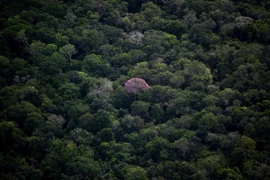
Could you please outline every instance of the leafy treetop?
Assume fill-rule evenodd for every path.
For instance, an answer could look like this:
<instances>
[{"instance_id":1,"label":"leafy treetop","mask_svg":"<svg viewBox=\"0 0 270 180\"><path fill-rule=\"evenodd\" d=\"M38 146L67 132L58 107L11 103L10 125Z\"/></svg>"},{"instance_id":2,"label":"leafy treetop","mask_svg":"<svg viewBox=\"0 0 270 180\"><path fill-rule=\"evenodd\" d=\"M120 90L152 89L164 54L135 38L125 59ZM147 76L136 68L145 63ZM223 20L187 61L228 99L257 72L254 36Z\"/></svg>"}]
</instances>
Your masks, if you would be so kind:
<instances>
[{"instance_id":1,"label":"leafy treetop","mask_svg":"<svg viewBox=\"0 0 270 180\"><path fill-rule=\"evenodd\" d=\"M138 78L133 78L129 79L127 82L126 80L125 87L125 88L128 93L138 94L141 90L146 90L150 88L150 87L146 82L144 79Z\"/></svg>"}]
</instances>

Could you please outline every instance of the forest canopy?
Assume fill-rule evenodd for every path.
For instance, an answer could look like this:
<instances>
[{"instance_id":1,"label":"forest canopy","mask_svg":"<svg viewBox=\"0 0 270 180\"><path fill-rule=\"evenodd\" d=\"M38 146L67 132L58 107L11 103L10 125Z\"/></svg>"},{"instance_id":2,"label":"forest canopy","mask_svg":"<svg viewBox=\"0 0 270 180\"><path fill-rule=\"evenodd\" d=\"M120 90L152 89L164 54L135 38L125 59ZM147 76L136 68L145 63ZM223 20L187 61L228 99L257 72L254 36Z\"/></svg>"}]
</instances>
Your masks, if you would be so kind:
<instances>
[{"instance_id":1,"label":"forest canopy","mask_svg":"<svg viewBox=\"0 0 270 180\"><path fill-rule=\"evenodd\" d=\"M30 179L41 180L59 179L63 180L116 179L139 180L196 179L267 180L270 176L270 21L270 2L266 0L210 0L68 0L0 0L0 177L4 180Z\"/></svg>"}]
</instances>

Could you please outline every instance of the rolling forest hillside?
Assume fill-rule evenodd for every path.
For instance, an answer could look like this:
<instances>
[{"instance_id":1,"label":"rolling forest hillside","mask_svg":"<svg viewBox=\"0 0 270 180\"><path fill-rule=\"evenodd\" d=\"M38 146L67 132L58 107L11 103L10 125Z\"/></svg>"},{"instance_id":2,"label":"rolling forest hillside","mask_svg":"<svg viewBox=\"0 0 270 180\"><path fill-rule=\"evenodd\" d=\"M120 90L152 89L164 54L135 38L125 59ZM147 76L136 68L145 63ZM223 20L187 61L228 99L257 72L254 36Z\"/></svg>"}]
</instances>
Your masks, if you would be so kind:
<instances>
[{"instance_id":1,"label":"rolling forest hillside","mask_svg":"<svg viewBox=\"0 0 270 180\"><path fill-rule=\"evenodd\" d=\"M229 180L270 180L270 1L265 0L75 0L0 0L0 179L5 180L111 180L115 179L138 180L206 180L210 179Z\"/></svg>"}]
</instances>

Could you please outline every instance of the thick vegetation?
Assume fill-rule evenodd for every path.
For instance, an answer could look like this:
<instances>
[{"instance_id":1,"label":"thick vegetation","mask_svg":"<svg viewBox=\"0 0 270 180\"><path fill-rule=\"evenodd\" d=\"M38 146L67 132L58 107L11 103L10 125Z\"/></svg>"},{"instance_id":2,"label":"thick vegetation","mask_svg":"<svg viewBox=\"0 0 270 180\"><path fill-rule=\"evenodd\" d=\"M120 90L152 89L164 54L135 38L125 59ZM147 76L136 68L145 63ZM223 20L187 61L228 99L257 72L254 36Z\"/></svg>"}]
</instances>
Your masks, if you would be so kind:
<instances>
[{"instance_id":1,"label":"thick vegetation","mask_svg":"<svg viewBox=\"0 0 270 180\"><path fill-rule=\"evenodd\" d=\"M0 169L0 177L4 180L31 179L35 180L62 179L70 180L107 179L147 180L194 179L240 179L267 180L270 176L270 29L270 2L266 0L211 0L105 0L0 0Z\"/></svg>"}]
</instances>

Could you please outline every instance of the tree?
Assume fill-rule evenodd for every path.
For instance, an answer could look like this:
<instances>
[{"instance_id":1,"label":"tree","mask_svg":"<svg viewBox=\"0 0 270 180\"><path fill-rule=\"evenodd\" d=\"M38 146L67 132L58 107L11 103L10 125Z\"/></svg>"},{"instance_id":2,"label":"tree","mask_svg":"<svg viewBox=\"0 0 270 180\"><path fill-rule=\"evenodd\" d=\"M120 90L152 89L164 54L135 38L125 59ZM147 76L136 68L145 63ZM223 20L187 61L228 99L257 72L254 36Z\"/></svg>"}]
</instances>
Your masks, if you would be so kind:
<instances>
[{"instance_id":1,"label":"tree","mask_svg":"<svg viewBox=\"0 0 270 180\"><path fill-rule=\"evenodd\" d=\"M254 159L257 155L256 148L256 142L251 138L243 135L239 141L236 144L232 153L231 157L232 159L232 163L239 166L240 165L245 163L251 160L256 160Z\"/></svg>"},{"instance_id":2,"label":"tree","mask_svg":"<svg viewBox=\"0 0 270 180\"><path fill-rule=\"evenodd\" d=\"M78 88L75 84L71 83L64 83L66 84L62 84L58 89L58 90L60 93L60 95L62 95L64 99L68 100L71 99L75 99L79 97L80 97L80 94L81 96L79 89L80 91L79 86Z\"/></svg>"},{"instance_id":3,"label":"tree","mask_svg":"<svg viewBox=\"0 0 270 180\"><path fill-rule=\"evenodd\" d=\"M4 158L3 165L3 169L1 166L1 170L0 173L1 179L8 179L12 180L21 179L35 179L39 180L43 178L42 177L43 174L41 170L37 168L37 169L31 164L28 161L27 163L27 158L24 157L20 154L18 154L13 151L13 153L7 154Z\"/></svg>"},{"instance_id":4,"label":"tree","mask_svg":"<svg viewBox=\"0 0 270 180\"><path fill-rule=\"evenodd\" d=\"M133 49L128 52L128 53L130 57L129 61L132 65L133 64L140 62L144 60L147 54L141 50L139 49Z\"/></svg>"},{"instance_id":5,"label":"tree","mask_svg":"<svg viewBox=\"0 0 270 180\"><path fill-rule=\"evenodd\" d=\"M182 58L177 61L175 61L171 62L170 66L173 70L177 76L173 76L176 77L171 79L171 84L175 86L186 87L192 85L192 83L202 83L202 86L208 85L212 83L212 78L211 70L203 63L196 60L192 61L188 59L184 58Z\"/></svg>"},{"instance_id":6,"label":"tree","mask_svg":"<svg viewBox=\"0 0 270 180\"><path fill-rule=\"evenodd\" d=\"M1 145L0 152L5 153L6 153L12 150L15 151L20 149L23 148L25 142L24 135L21 129L20 129L16 127L14 122L10 121L1 121L0 124L0 139Z\"/></svg>"},{"instance_id":7,"label":"tree","mask_svg":"<svg viewBox=\"0 0 270 180\"><path fill-rule=\"evenodd\" d=\"M145 119L149 119L149 114L148 110L149 112L150 103L142 101L134 101L131 105L131 114L135 116L139 116Z\"/></svg>"},{"instance_id":8,"label":"tree","mask_svg":"<svg viewBox=\"0 0 270 180\"><path fill-rule=\"evenodd\" d=\"M235 58L236 54L236 50L235 47L232 47L227 44L223 45L215 45L209 52L209 58L208 63L211 68L216 68L216 71L218 72L213 71L217 74L217 78L219 79L224 78L227 74L232 72L232 63Z\"/></svg>"},{"instance_id":9,"label":"tree","mask_svg":"<svg viewBox=\"0 0 270 180\"><path fill-rule=\"evenodd\" d=\"M27 49L28 53L34 58L36 58L41 55L44 50L46 46L46 44L40 41L33 41Z\"/></svg>"},{"instance_id":10,"label":"tree","mask_svg":"<svg viewBox=\"0 0 270 180\"><path fill-rule=\"evenodd\" d=\"M69 139L74 140L72 141L79 145L80 144L87 145L91 144L94 139L94 136L89 132L81 128L77 128L73 130L70 133Z\"/></svg>"},{"instance_id":11,"label":"tree","mask_svg":"<svg viewBox=\"0 0 270 180\"><path fill-rule=\"evenodd\" d=\"M113 67L117 67L119 68L125 66L126 66L130 63L129 61L130 57L131 59L130 54L124 53L119 53L115 54L112 58L111 56L110 61Z\"/></svg>"},{"instance_id":12,"label":"tree","mask_svg":"<svg viewBox=\"0 0 270 180\"><path fill-rule=\"evenodd\" d=\"M159 180L222 179L241 180L245 179L266 180L270 175L270 54L270 0L83 0L0 0L0 179L74 180L123 179Z\"/></svg>"},{"instance_id":13,"label":"tree","mask_svg":"<svg viewBox=\"0 0 270 180\"><path fill-rule=\"evenodd\" d=\"M191 163L184 161L177 161L173 160L175 161L168 161L164 162L163 166L161 166L161 172L158 173L165 179L185 180L192 179L193 179L192 176L194 174L198 171L193 163Z\"/></svg>"},{"instance_id":14,"label":"tree","mask_svg":"<svg viewBox=\"0 0 270 180\"><path fill-rule=\"evenodd\" d=\"M6 85L6 78L3 77L6 77L10 76L10 63L9 59L3 56L0 56L0 86L4 85L5 83Z\"/></svg>"},{"instance_id":15,"label":"tree","mask_svg":"<svg viewBox=\"0 0 270 180\"><path fill-rule=\"evenodd\" d=\"M241 174L241 173L238 168L234 167L233 169L229 168L220 169L218 170L219 178L220 179L228 179L235 180L244 179L242 175Z\"/></svg>"},{"instance_id":16,"label":"tree","mask_svg":"<svg viewBox=\"0 0 270 180\"><path fill-rule=\"evenodd\" d=\"M62 3L58 2L48 2L50 3L46 3L45 6L42 7L42 10L58 18L63 18L65 16L66 12L66 8L65 5L64 7Z\"/></svg>"},{"instance_id":17,"label":"tree","mask_svg":"<svg viewBox=\"0 0 270 180\"><path fill-rule=\"evenodd\" d=\"M179 42L176 36L163 31L149 30L144 33L144 50L147 54L149 59L156 59L163 55L164 54L170 49L179 44Z\"/></svg>"},{"instance_id":18,"label":"tree","mask_svg":"<svg viewBox=\"0 0 270 180\"><path fill-rule=\"evenodd\" d=\"M182 138L181 138L175 141L172 145L173 149L176 151L175 155L176 153L176 158L182 158L186 160L189 158L191 153L190 154L191 149L192 148L190 148L192 144L189 140L184 137Z\"/></svg>"},{"instance_id":19,"label":"tree","mask_svg":"<svg viewBox=\"0 0 270 180\"><path fill-rule=\"evenodd\" d=\"M163 160L163 159L167 159L169 155L167 150L168 150L169 145L169 141L167 139L160 137L157 136L152 140L148 142L145 146L145 148L147 151L147 156L155 162L159 162Z\"/></svg>"},{"instance_id":20,"label":"tree","mask_svg":"<svg viewBox=\"0 0 270 180\"><path fill-rule=\"evenodd\" d=\"M213 33L211 29L215 29L207 27L207 22L204 22L200 24L194 24L189 31L189 36L190 40L198 44L200 44L206 46L220 42L220 37ZM215 27L215 22L213 20L211 21L214 25L213 26Z\"/></svg>"},{"instance_id":21,"label":"tree","mask_svg":"<svg viewBox=\"0 0 270 180\"><path fill-rule=\"evenodd\" d=\"M138 166L134 166L136 167L131 167L127 169L125 174L124 176L126 180L148 180L146 172L144 169Z\"/></svg>"},{"instance_id":22,"label":"tree","mask_svg":"<svg viewBox=\"0 0 270 180\"><path fill-rule=\"evenodd\" d=\"M21 127L23 127L25 123L25 121L29 115L31 113L35 112L39 112L39 109L31 103L27 101L20 101L22 102L11 105L6 109L7 117L9 120L13 120L15 122Z\"/></svg>"},{"instance_id":23,"label":"tree","mask_svg":"<svg viewBox=\"0 0 270 180\"><path fill-rule=\"evenodd\" d=\"M26 46L29 46L28 41L28 39L25 33L25 29L23 29L17 33L16 38L17 41L23 43L25 47Z\"/></svg>"},{"instance_id":24,"label":"tree","mask_svg":"<svg viewBox=\"0 0 270 180\"><path fill-rule=\"evenodd\" d=\"M125 87L125 88L128 93L137 94L141 91L146 90L147 90L151 87L146 83L146 81L140 78L133 78L129 79L127 82L126 80Z\"/></svg>"},{"instance_id":25,"label":"tree","mask_svg":"<svg viewBox=\"0 0 270 180\"><path fill-rule=\"evenodd\" d=\"M59 53L63 55L70 61L71 61L72 55L76 54L77 52L77 50L76 50L74 45L70 44L67 44L65 45L59 49Z\"/></svg>"},{"instance_id":26,"label":"tree","mask_svg":"<svg viewBox=\"0 0 270 180\"><path fill-rule=\"evenodd\" d=\"M133 31L128 34L129 36L129 41L134 44L140 46L138 45L142 45L144 36L141 32L137 31Z\"/></svg>"},{"instance_id":27,"label":"tree","mask_svg":"<svg viewBox=\"0 0 270 180\"><path fill-rule=\"evenodd\" d=\"M160 7L156 5L152 2L151 1L143 4L142 5L141 12L144 16L147 21L150 21L152 18L158 16L156 17L160 17L163 13L163 12L160 8Z\"/></svg>"},{"instance_id":28,"label":"tree","mask_svg":"<svg viewBox=\"0 0 270 180\"><path fill-rule=\"evenodd\" d=\"M94 109L108 109L110 106L111 101L110 97L110 93L113 91L112 82L107 79L98 79L98 81L89 88L89 92L87 95L86 99L90 104L90 106Z\"/></svg>"},{"instance_id":29,"label":"tree","mask_svg":"<svg viewBox=\"0 0 270 180\"><path fill-rule=\"evenodd\" d=\"M127 92L124 87L119 85L113 92L111 97L114 107L118 109L122 108L123 109L129 108L130 104L134 101L134 97L131 97Z\"/></svg>"},{"instance_id":30,"label":"tree","mask_svg":"<svg viewBox=\"0 0 270 180\"><path fill-rule=\"evenodd\" d=\"M100 132L99 131L95 137L96 141L99 143L104 142L108 142L113 141L113 133L111 128L106 128L102 129Z\"/></svg>"},{"instance_id":31,"label":"tree","mask_svg":"<svg viewBox=\"0 0 270 180\"><path fill-rule=\"evenodd\" d=\"M65 17L66 21L68 25L73 26L75 23L77 17L75 17L77 16L72 13L68 12L66 16Z\"/></svg>"},{"instance_id":32,"label":"tree","mask_svg":"<svg viewBox=\"0 0 270 180\"><path fill-rule=\"evenodd\" d=\"M85 156L86 155L80 155L82 156L77 156L73 157L71 161L65 164L67 171L66 169L66 173L70 176L75 178L71 178L71 179L75 179L77 177L85 177L82 179L93 179L101 172L101 168L99 162L94 160L93 158Z\"/></svg>"},{"instance_id":33,"label":"tree","mask_svg":"<svg viewBox=\"0 0 270 180\"><path fill-rule=\"evenodd\" d=\"M23 76L28 75L27 69L26 67L28 66L28 62L25 60L20 58L16 58L12 60L11 69L14 73L15 71L15 74L19 76ZM2 69L1 72L3 72ZM2 68L2 65L1 66Z\"/></svg>"},{"instance_id":34,"label":"tree","mask_svg":"<svg viewBox=\"0 0 270 180\"><path fill-rule=\"evenodd\" d=\"M121 128L122 126L124 130L129 133L130 132L136 131L140 130L143 126L144 124L144 120L137 116L132 116L128 114L129 115L125 115L123 119L121 121Z\"/></svg>"},{"instance_id":35,"label":"tree","mask_svg":"<svg viewBox=\"0 0 270 180\"><path fill-rule=\"evenodd\" d=\"M113 113L103 110L98 110L98 112L94 114L92 118L90 116L89 121L90 122L87 122L88 127L86 127L84 128L88 130L92 133L95 134L99 132L100 131L105 128L109 128L111 125L114 119L114 117Z\"/></svg>"},{"instance_id":36,"label":"tree","mask_svg":"<svg viewBox=\"0 0 270 180\"><path fill-rule=\"evenodd\" d=\"M27 114L27 118L24 124L24 128L25 132L27 135L31 135L34 131L35 130L42 126L43 124L44 126L44 120L41 114L36 112L32 112Z\"/></svg>"},{"instance_id":37,"label":"tree","mask_svg":"<svg viewBox=\"0 0 270 180\"><path fill-rule=\"evenodd\" d=\"M110 65L104 61L101 57L95 54L89 54L91 55L87 55L82 62L82 68L88 72L91 76L106 76L107 73L110 68Z\"/></svg>"},{"instance_id":38,"label":"tree","mask_svg":"<svg viewBox=\"0 0 270 180\"><path fill-rule=\"evenodd\" d=\"M201 173L207 176L208 178L213 179L217 178L218 174L218 170L224 168L227 164L228 163L225 158L224 155L209 155L206 157L202 158L198 160L198 168L201 170L205 169L205 173Z\"/></svg>"},{"instance_id":39,"label":"tree","mask_svg":"<svg viewBox=\"0 0 270 180\"><path fill-rule=\"evenodd\" d=\"M202 111L195 115L198 115L198 122L197 122L199 126L203 126L208 129L214 129L216 127L217 123L218 123L217 118L212 112L207 112L203 110L204 111Z\"/></svg>"},{"instance_id":40,"label":"tree","mask_svg":"<svg viewBox=\"0 0 270 180\"><path fill-rule=\"evenodd\" d=\"M138 77L143 79L147 81L150 80L151 74L149 67L149 63L144 61L145 62L140 62L136 64L133 68L129 70L128 75L131 77Z\"/></svg>"},{"instance_id":41,"label":"tree","mask_svg":"<svg viewBox=\"0 0 270 180\"><path fill-rule=\"evenodd\" d=\"M165 19L158 17L153 17L150 22L150 25L152 29L160 30L167 33L172 34L178 37L179 38L181 38L181 35L186 32L187 27L188 26L184 25L188 23L183 23L179 20L171 20Z\"/></svg>"},{"instance_id":42,"label":"tree","mask_svg":"<svg viewBox=\"0 0 270 180\"><path fill-rule=\"evenodd\" d=\"M250 89L263 89L267 90L270 86L270 82L268 78L263 78L269 76L269 72L266 66L263 64L259 62L254 62L256 63L249 63L243 64L238 67L236 71L234 71L232 75L224 79L222 83L223 86L232 87L242 92L244 92Z\"/></svg>"},{"instance_id":43,"label":"tree","mask_svg":"<svg viewBox=\"0 0 270 180\"><path fill-rule=\"evenodd\" d=\"M64 127L63 126L66 122L66 121L61 115L49 114L47 123L52 125L55 126L55 127L60 129Z\"/></svg>"},{"instance_id":44,"label":"tree","mask_svg":"<svg viewBox=\"0 0 270 180\"><path fill-rule=\"evenodd\" d=\"M164 113L163 106L161 104L157 103L155 103L152 107L151 105L150 115L152 120L156 123L161 123L163 119Z\"/></svg>"}]
</instances>

